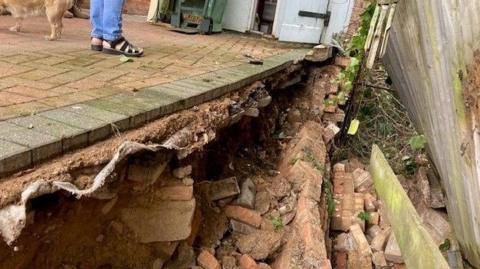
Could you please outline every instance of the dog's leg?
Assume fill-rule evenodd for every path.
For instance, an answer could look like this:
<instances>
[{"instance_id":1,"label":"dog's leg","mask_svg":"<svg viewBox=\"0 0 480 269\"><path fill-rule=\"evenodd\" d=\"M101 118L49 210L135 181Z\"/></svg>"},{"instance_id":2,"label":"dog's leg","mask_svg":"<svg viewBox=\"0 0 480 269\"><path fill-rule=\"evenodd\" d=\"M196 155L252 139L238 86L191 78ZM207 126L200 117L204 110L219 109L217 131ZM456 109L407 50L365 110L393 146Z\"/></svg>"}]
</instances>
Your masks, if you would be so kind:
<instances>
[{"instance_id":1,"label":"dog's leg","mask_svg":"<svg viewBox=\"0 0 480 269\"><path fill-rule=\"evenodd\" d=\"M60 38L62 31L63 25L62 20L65 10L62 11L55 7L51 8L47 7L46 14L51 28L51 32L50 36L46 36L45 38L50 41L58 40Z\"/></svg>"},{"instance_id":2,"label":"dog's leg","mask_svg":"<svg viewBox=\"0 0 480 269\"><path fill-rule=\"evenodd\" d=\"M20 32L22 26L23 20L23 18L21 17L16 17L15 20L16 20L16 24L8 29L11 31L14 32Z\"/></svg>"}]
</instances>

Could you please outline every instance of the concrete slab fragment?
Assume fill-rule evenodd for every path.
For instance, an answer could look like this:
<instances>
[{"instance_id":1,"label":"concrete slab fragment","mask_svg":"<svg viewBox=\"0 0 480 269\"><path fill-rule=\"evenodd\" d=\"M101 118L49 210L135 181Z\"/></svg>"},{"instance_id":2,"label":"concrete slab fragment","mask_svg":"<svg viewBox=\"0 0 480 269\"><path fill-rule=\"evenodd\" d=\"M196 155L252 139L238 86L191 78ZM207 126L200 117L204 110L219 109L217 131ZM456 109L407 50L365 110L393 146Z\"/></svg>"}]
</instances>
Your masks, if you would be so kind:
<instances>
[{"instance_id":1,"label":"concrete slab fragment","mask_svg":"<svg viewBox=\"0 0 480 269\"><path fill-rule=\"evenodd\" d=\"M195 199L188 201L155 201L148 207L144 207L126 208L121 211L121 219L138 237L141 243L161 242L178 241L183 240L189 237L191 231L191 227L195 206Z\"/></svg>"}]
</instances>

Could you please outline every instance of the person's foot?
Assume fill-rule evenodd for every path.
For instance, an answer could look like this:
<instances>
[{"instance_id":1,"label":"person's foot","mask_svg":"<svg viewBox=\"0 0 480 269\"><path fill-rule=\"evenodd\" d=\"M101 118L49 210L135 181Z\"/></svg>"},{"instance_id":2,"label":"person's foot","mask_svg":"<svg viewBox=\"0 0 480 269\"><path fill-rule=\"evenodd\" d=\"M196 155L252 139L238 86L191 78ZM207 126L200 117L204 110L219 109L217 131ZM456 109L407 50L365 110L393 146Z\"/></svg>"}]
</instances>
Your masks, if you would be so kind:
<instances>
[{"instance_id":1,"label":"person's foot","mask_svg":"<svg viewBox=\"0 0 480 269\"><path fill-rule=\"evenodd\" d=\"M98 38L92 37L91 40L91 49L95 51L102 51L103 49L103 40Z\"/></svg>"},{"instance_id":2,"label":"person's foot","mask_svg":"<svg viewBox=\"0 0 480 269\"><path fill-rule=\"evenodd\" d=\"M103 52L109 54L119 55L123 55L131 57L138 57L142 56L144 52L143 48L140 48L135 46L130 43L123 37L120 38L116 40L110 41L103 40Z\"/></svg>"}]
</instances>

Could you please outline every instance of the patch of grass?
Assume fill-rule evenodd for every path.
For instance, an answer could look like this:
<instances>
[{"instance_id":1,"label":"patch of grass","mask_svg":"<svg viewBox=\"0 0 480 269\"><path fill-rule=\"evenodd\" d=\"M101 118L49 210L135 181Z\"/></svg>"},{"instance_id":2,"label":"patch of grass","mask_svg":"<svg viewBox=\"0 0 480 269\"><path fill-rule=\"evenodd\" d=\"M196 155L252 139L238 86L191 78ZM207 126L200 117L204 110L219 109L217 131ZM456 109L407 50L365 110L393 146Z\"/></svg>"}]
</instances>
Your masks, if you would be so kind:
<instances>
[{"instance_id":1,"label":"patch of grass","mask_svg":"<svg viewBox=\"0 0 480 269\"><path fill-rule=\"evenodd\" d=\"M333 216L336 206L334 199L333 192L333 187L330 181L326 180L323 183L322 190L323 188L326 197L327 207L327 211L329 215L329 216Z\"/></svg>"},{"instance_id":2,"label":"patch of grass","mask_svg":"<svg viewBox=\"0 0 480 269\"><path fill-rule=\"evenodd\" d=\"M281 229L283 229L284 225L283 221L281 217L272 217L272 219L271 220L275 230L277 231Z\"/></svg>"},{"instance_id":3,"label":"patch of grass","mask_svg":"<svg viewBox=\"0 0 480 269\"><path fill-rule=\"evenodd\" d=\"M357 217L362 220L365 221L369 221L370 219L370 214L367 212L363 211L359 213Z\"/></svg>"},{"instance_id":4,"label":"patch of grass","mask_svg":"<svg viewBox=\"0 0 480 269\"><path fill-rule=\"evenodd\" d=\"M444 252L450 250L451 246L451 243L449 239L446 239L439 247L440 251Z\"/></svg>"}]
</instances>

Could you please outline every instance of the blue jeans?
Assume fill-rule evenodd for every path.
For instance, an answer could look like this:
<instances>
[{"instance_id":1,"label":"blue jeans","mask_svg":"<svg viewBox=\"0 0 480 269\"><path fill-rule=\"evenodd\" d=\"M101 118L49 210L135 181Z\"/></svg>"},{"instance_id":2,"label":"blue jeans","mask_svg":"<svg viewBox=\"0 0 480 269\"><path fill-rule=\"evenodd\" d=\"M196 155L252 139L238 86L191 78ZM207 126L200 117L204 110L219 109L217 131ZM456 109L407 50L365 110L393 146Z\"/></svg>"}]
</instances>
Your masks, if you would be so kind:
<instances>
[{"instance_id":1,"label":"blue jeans","mask_svg":"<svg viewBox=\"0 0 480 269\"><path fill-rule=\"evenodd\" d=\"M91 0L90 5L90 13L92 28L91 37L96 38L102 39L108 41L112 41L122 37L122 12L124 4L124 0Z\"/></svg>"}]
</instances>

